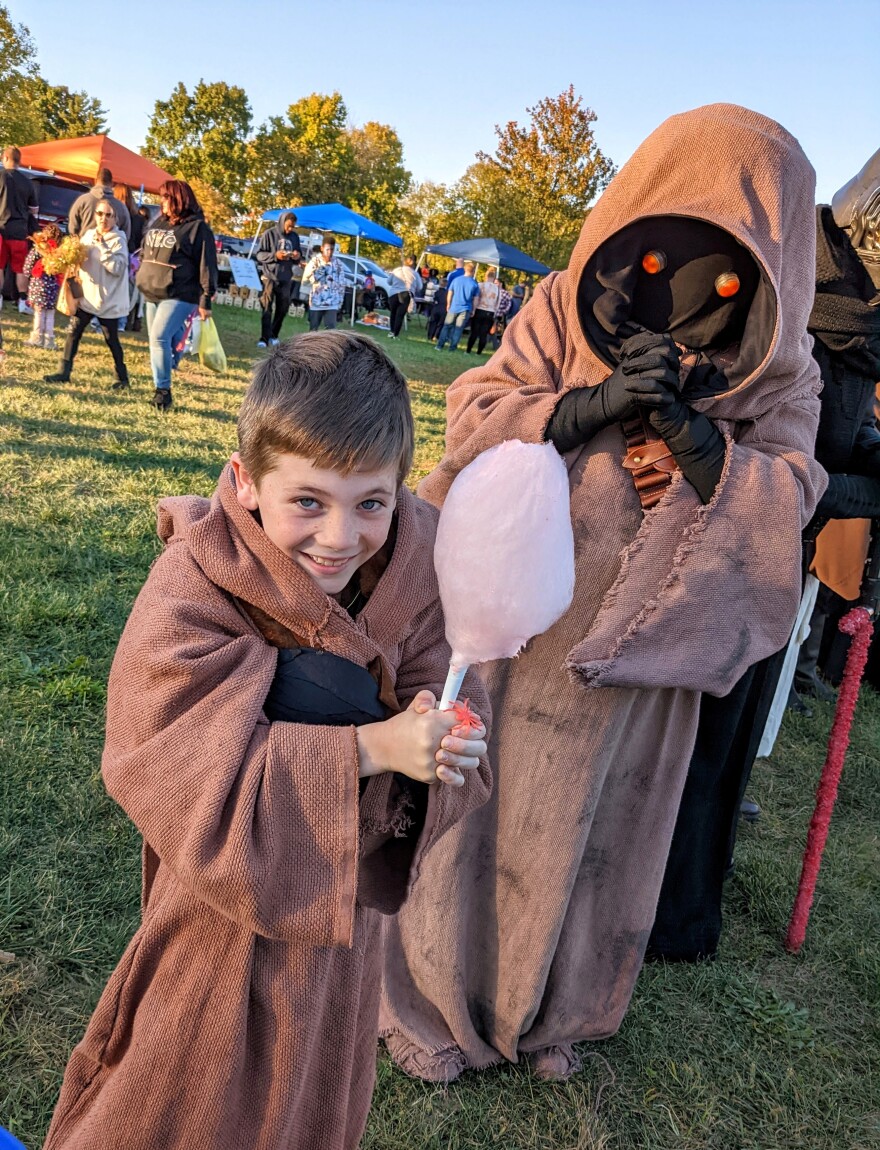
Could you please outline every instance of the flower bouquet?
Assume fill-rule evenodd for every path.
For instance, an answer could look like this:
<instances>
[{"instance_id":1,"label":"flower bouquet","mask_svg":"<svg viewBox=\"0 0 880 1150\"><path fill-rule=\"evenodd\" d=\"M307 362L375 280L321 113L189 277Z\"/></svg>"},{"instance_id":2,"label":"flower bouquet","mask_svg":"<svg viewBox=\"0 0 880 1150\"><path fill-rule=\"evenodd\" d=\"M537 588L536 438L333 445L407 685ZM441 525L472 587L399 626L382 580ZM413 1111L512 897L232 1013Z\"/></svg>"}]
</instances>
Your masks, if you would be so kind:
<instances>
[{"instance_id":1,"label":"flower bouquet","mask_svg":"<svg viewBox=\"0 0 880 1150\"><path fill-rule=\"evenodd\" d=\"M34 244L40 252L40 257L45 272L50 275L73 275L82 265L88 252L77 236L68 235L63 237L57 246L51 246L47 243L41 243L38 237L34 236Z\"/></svg>"}]
</instances>

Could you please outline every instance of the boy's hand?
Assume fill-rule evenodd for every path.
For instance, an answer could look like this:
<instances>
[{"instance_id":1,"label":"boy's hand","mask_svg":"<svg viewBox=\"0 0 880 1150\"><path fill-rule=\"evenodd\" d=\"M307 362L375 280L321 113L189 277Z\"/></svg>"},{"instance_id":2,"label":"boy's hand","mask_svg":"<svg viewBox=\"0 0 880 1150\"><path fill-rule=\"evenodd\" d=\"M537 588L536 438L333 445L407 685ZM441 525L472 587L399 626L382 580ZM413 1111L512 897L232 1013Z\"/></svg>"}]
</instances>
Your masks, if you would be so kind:
<instances>
[{"instance_id":1,"label":"boy's hand","mask_svg":"<svg viewBox=\"0 0 880 1150\"><path fill-rule=\"evenodd\" d=\"M419 782L433 783L438 780L453 786L463 786L464 778L459 771L477 768L480 755L486 754L485 728L463 731L453 710L442 712L436 711L436 699L430 691L421 691L412 701L406 711L386 721L356 728L360 763L359 776L364 777L388 771L397 771Z\"/></svg>"}]
</instances>

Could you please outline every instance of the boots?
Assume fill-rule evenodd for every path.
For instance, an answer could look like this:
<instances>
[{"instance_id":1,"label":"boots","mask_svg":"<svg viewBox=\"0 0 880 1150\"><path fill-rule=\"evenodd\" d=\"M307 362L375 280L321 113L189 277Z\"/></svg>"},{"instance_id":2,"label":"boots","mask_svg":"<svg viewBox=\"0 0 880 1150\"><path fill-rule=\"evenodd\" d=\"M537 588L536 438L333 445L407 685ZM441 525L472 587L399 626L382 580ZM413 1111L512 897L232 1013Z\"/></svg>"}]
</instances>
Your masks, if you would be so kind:
<instances>
[{"instance_id":1,"label":"boots","mask_svg":"<svg viewBox=\"0 0 880 1150\"><path fill-rule=\"evenodd\" d=\"M172 397L170 389L160 388L155 389L152 402L157 409L162 412L169 410L172 405Z\"/></svg>"},{"instance_id":2,"label":"boots","mask_svg":"<svg viewBox=\"0 0 880 1150\"><path fill-rule=\"evenodd\" d=\"M119 391L128 389L130 385L127 370L123 370L118 376L115 382L111 386L111 390Z\"/></svg>"},{"instance_id":3,"label":"boots","mask_svg":"<svg viewBox=\"0 0 880 1150\"><path fill-rule=\"evenodd\" d=\"M48 375L43 377L45 382L56 383L65 383L70 381L72 366L72 360L62 359L60 368L58 372Z\"/></svg>"}]
</instances>

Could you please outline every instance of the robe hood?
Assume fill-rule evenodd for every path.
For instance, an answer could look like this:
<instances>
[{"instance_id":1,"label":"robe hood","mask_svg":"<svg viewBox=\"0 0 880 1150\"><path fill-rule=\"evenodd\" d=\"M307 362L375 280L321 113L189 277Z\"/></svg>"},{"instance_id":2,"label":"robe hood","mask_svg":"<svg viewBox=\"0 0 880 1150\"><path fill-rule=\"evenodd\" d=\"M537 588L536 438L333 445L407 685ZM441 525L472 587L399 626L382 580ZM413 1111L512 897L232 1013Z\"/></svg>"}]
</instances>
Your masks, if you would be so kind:
<instances>
[{"instance_id":1,"label":"robe hood","mask_svg":"<svg viewBox=\"0 0 880 1150\"><path fill-rule=\"evenodd\" d=\"M679 217L707 222L727 232L751 254L759 271L759 281L735 358L725 366L728 390L693 403L719 420L745 420L764 413L783 397L790 399L818 394L819 382L806 329L815 283L814 171L796 139L772 119L736 105L713 104L668 118L645 140L607 188L585 222L568 266L567 321L569 332L579 351L607 367L615 365L608 352L585 329L579 291L583 279L592 273L599 249L622 229L654 217ZM605 312L625 320L629 313L625 298Z\"/></svg>"},{"instance_id":2,"label":"robe hood","mask_svg":"<svg viewBox=\"0 0 880 1150\"><path fill-rule=\"evenodd\" d=\"M167 546L183 540L208 579L231 595L259 609L298 635L306 635L318 646L323 632L333 637L341 628L350 629L348 612L321 590L308 574L268 538L256 518L237 501L232 465L225 466L212 499L193 496L174 496L159 502L157 532ZM372 638L380 643L396 632L402 612L410 619L436 601L439 593L430 555L424 556L425 538L433 538L438 512L401 486L396 507L397 532L392 557L379 578L361 615ZM420 572L419 578L413 578L414 569Z\"/></svg>"}]
</instances>

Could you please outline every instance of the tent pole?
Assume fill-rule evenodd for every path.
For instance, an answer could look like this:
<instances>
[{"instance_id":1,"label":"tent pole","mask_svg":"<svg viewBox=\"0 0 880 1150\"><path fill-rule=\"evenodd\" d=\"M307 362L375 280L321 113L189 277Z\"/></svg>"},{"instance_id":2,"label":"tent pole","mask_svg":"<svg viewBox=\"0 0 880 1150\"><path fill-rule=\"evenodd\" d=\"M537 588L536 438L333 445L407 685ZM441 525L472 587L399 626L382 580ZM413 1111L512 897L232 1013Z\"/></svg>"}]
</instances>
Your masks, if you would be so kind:
<instances>
[{"instance_id":1,"label":"tent pole","mask_svg":"<svg viewBox=\"0 0 880 1150\"><path fill-rule=\"evenodd\" d=\"M257 231L254 238L250 249L248 255L248 259L253 258L253 253L257 243L260 233L262 226L262 219L258 223Z\"/></svg>"},{"instance_id":2,"label":"tent pole","mask_svg":"<svg viewBox=\"0 0 880 1150\"><path fill-rule=\"evenodd\" d=\"M352 328L355 324L356 308L357 279L359 268L359 246L360 232L356 236L355 268L354 275L354 281L352 293L352 299L350 325Z\"/></svg>"}]
</instances>

